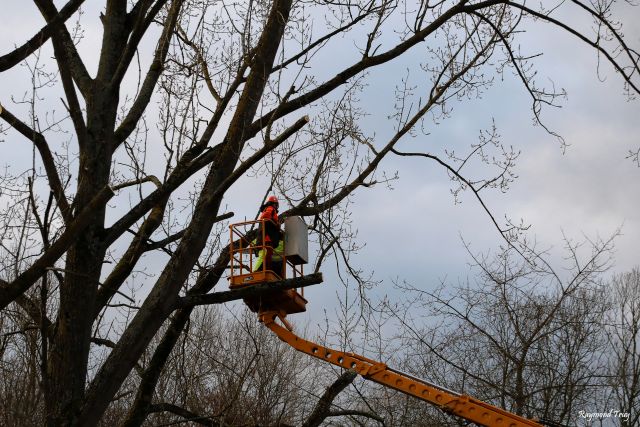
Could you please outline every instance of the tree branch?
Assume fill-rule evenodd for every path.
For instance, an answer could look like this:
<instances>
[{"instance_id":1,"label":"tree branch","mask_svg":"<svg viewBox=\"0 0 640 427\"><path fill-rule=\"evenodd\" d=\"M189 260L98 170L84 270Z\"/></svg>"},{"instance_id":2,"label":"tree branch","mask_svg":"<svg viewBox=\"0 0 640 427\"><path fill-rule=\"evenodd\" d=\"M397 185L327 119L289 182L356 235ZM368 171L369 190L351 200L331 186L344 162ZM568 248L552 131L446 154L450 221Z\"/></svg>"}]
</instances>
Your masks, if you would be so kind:
<instances>
[{"instance_id":1,"label":"tree branch","mask_svg":"<svg viewBox=\"0 0 640 427\"><path fill-rule=\"evenodd\" d=\"M65 221L68 225L72 218L72 213L64 192L64 188L58 174L53 156L50 150L47 142L43 135L31 128L15 116L0 104L0 117L4 120L17 131L32 142L37 148L44 166L51 189Z\"/></svg>"},{"instance_id":2,"label":"tree branch","mask_svg":"<svg viewBox=\"0 0 640 427\"><path fill-rule=\"evenodd\" d=\"M331 413L330 408L337 395L353 382L357 375L356 371L349 370L343 372L325 391L317 403L312 412L302 426L303 427L318 427Z\"/></svg>"},{"instance_id":3,"label":"tree branch","mask_svg":"<svg viewBox=\"0 0 640 427\"><path fill-rule=\"evenodd\" d=\"M67 250L75 241L76 237L82 233L86 227L90 225L95 214L95 210L103 206L114 194L110 187L105 187L100 191L82 211L68 226L62 234L43 254L33 265L17 277L13 282L0 285L0 309L4 308L11 302L24 292L44 274L47 268L53 265Z\"/></svg>"},{"instance_id":4,"label":"tree branch","mask_svg":"<svg viewBox=\"0 0 640 427\"><path fill-rule=\"evenodd\" d=\"M162 8L167 2L167 0L158 0L153 6L147 15L147 12L153 0L143 0L138 2L134 8L128 15L128 21L133 21L132 25L130 25L131 33L125 49L122 54L112 80L112 84L117 85L121 82L132 60L142 38L153 21ZM160 37L160 43L162 43L164 32ZM166 18L171 20L171 17Z\"/></svg>"},{"instance_id":5,"label":"tree branch","mask_svg":"<svg viewBox=\"0 0 640 427\"><path fill-rule=\"evenodd\" d=\"M208 416L202 416L194 413L182 407L169 403L152 404L149 409L149 413L165 412L169 412L182 417L185 422L191 422L210 427L216 427L220 425L220 424L214 421Z\"/></svg>"},{"instance_id":6,"label":"tree branch","mask_svg":"<svg viewBox=\"0 0 640 427\"><path fill-rule=\"evenodd\" d=\"M107 230L105 240L109 244L113 243L121 234L137 221L162 198L167 196L194 174L213 162L217 162L225 143L223 142L187 164L183 163L173 171L169 178L160 188L149 194ZM245 172L272 150L280 145L304 126L309 120L308 116L303 116L281 134L263 146L242 163L231 173L225 178L215 191L215 196L222 194Z\"/></svg>"},{"instance_id":7,"label":"tree branch","mask_svg":"<svg viewBox=\"0 0 640 427\"><path fill-rule=\"evenodd\" d=\"M39 9L47 22L51 27L51 37L53 42L54 48L61 73L68 69L73 79L80 89L84 96L90 95L93 82L80 57L73 41L63 21L54 21L59 14L52 0L34 0Z\"/></svg>"},{"instance_id":8,"label":"tree branch","mask_svg":"<svg viewBox=\"0 0 640 427\"><path fill-rule=\"evenodd\" d=\"M139 93L127 115L116 130L114 135L116 143L115 149L120 143L124 142L135 128L146 108L150 100L159 78L164 68L165 61L169 48L171 38L184 0L173 0L161 35L153 59ZM118 84L124 75L131 58L123 57L114 77L112 84ZM136 49L132 49L132 52L128 55L132 56Z\"/></svg>"},{"instance_id":9,"label":"tree branch","mask_svg":"<svg viewBox=\"0 0 640 427\"><path fill-rule=\"evenodd\" d=\"M257 134L263 126L262 123L276 120L321 98L345 83L350 79L360 73L372 67L386 63L398 57L422 41L427 37L433 33L456 15L463 12L463 3L458 3L443 13L423 29L417 32L406 40L388 51L375 56L366 57L353 65L345 69L327 81L316 88L298 97L284 103L264 115L253 123L251 129L251 136Z\"/></svg>"},{"instance_id":10,"label":"tree branch","mask_svg":"<svg viewBox=\"0 0 640 427\"><path fill-rule=\"evenodd\" d=\"M33 53L43 45L51 36L53 31L53 27L63 23L71 17L79 8L83 4L85 0L70 0L50 22L45 26L28 41L8 54L0 56L0 72L8 70Z\"/></svg>"},{"instance_id":11,"label":"tree branch","mask_svg":"<svg viewBox=\"0 0 640 427\"><path fill-rule=\"evenodd\" d=\"M177 310L164 334L145 370L141 374L141 380L133 403L123 423L123 427L138 427L144 422L153 398L155 388L167 360L186 325L195 306L189 306ZM187 291L187 295L205 294L211 290L219 280L229 262L229 247L225 247L221 252L213 266L200 274L194 286Z\"/></svg>"},{"instance_id":12,"label":"tree branch","mask_svg":"<svg viewBox=\"0 0 640 427\"><path fill-rule=\"evenodd\" d=\"M344 416L360 416L372 419L384 425L384 418L372 413L358 410L333 410L335 411L330 411L327 417Z\"/></svg>"},{"instance_id":13,"label":"tree branch","mask_svg":"<svg viewBox=\"0 0 640 427\"><path fill-rule=\"evenodd\" d=\"M631 73L627 73L609 52L605 48L600 45L599 41L592 41L583 34L566 24L547 15L541 13L523 5L515 3L507 0L505 4L518 9L534 17L552 24L564 30L573 35L596 50L605 57L610 64L614 67L616 71L620 73L628 85L638 94L640 94L640 87L635 84L631 79L634 73L640 72L637 59L633 60L632 52L628 49L624 43L621 43L623 50L631 59L633 64ZM612 31L614 35L617 39L622 39L616 31ZM603 18L599 17L600 21Z\"/></svg>"},{"instance_id":14,"label":"tree branch","mask_svg":"<svg viewBox=\"0 0 640 427\"><path fill-rule=\"evenodd\" d=\"M197 305L202 305L217 304L247 298L253 298L267 295L274 291L301 288L321 283L323 279L322 273L314 273L312 274L296 278L292 278L279 281L266 283L233 290L217 292L211 294L197 295L189 295L179 298L178 307L187 307Z\"/></svg>"}]
</instances>

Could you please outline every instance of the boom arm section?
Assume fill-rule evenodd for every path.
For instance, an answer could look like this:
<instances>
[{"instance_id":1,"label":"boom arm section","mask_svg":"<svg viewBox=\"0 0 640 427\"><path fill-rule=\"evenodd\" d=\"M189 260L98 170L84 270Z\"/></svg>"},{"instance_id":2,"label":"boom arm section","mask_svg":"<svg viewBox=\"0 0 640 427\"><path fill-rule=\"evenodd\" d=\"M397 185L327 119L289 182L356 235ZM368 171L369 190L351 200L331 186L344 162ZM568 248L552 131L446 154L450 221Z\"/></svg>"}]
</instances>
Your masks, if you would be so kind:
<instances>
[{"instance_id":1,"label":"boom arm section","mask_svg":"<svg viewBox=\"0 0 640 427\"><path fill-rule=\"evenodd\" d=\"M341 367L354 370L365 378L415 397L432 404L447 412L486 427L543 427L541 424L514 414L466 395L460 394L392 369L381 363L353 353L343 352L330 349L297 336L292 332L292 328L285 319L285 314L274 311L260 313L260 320L282 340L297 350L317 358ZM280 318L285 327L276 322L276 318Z\"/></svg>"}]
</instances>

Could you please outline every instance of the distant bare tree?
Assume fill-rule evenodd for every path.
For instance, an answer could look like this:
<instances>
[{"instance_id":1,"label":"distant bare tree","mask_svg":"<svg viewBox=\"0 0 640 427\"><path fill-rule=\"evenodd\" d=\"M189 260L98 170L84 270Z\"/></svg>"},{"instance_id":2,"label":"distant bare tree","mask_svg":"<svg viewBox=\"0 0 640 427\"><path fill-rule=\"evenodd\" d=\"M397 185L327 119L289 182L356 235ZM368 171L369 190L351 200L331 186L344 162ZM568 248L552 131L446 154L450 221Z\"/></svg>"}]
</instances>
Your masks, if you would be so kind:
<instances>
[{"instance_id":1,"label":"distant bare tree","mask_svg":"<svg viewBox=\"0 0 640 427\"><path fill-rule=\"evenodd\" d=\"M611 408L630 415L628 419L620 418L623 426L635 426L640 422L640 269L637 267L626 273L616 275L609 284L607 288L612 302L612 307L607 320L608 326L607 331L609 363L612 394Z\"/></svg>"},{"instance_id":2,"label":"distant bare tree","mask_svg":"<svg viewBox=\"0 0 640 427\"><path fill-rule=\"evenodd\" d=\"M183 419L223 425L293 425L299 423L304 414L309 397L304 390L309 390L313 383L308 360L295 357L294 351L256 322L253 314L243 310L239 315L223 315L220 310L198 309L194 314L183 335L170 356L159 380L149 411L149 420L157 424L177 419ZM133 420L130 412L123 424L128 425Z\"/></svg>"},{"instance_id":3,"label":"distant bare tree","mask_svg":"<svg viewBox=\"0 0 640 427\"><path fill-rule=\"evenodd\" d=\"M42 395L40 391L39 338L37 326L33 326L23 313L18 311L7 311L0 318L0 424L6 427L36 425L42 421L43 409Z\"/></svg>"},{"instance_id":4,"label":"distant bare tree","mask_svg":"<svg viewBox=\"0 0 640 427\"><path fill-rule=\"evenodd\" d=\"M592 253L583 257L579 255L580 246L567 241L570 265L565 267L570 273L559 275L540 255L534 264L524 260L511 247L491 258L473 255L479 273L474 282L453 286L445 284L435 292L424 291L405 284L400 287L415 296L419 308L417 318L395 316L403 325L405 339L409 342L416 375L431 377L443 384L527 417L571 425L578 421L579 411L597 404L604 405L601 391L607 387L605 355L608 351L603 331L608 302L600 282L611 261L612 240L593 242Z\"/></svg>"}]
</instances>

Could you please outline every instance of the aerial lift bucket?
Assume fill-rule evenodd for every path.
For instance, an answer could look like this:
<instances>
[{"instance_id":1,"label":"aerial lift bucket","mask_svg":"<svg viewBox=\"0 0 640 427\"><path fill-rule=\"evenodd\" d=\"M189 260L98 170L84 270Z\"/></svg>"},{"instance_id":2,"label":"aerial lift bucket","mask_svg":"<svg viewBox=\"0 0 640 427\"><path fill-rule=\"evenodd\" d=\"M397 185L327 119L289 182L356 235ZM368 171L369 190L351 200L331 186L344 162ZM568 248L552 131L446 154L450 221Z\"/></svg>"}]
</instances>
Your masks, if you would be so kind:
<instances>
[{"instance_id":1,"label":"aerial lift bucket","mask_svg":"<svg viewBox=\"0 0 640 427\"><path fill-rule=\"evenodd\" d=\"M303 277L303 266L308 260L308 234L306 225L300 217L290 217L285 220L285 228L281 246L274 248L270 247L266 241L265 224L267 220L248 221L230 225L231 244L230 257L230 273L229 280L231 289L244 288L261 284L281 281L291 277ZM305 312L307 301L304 297L304 292L300 293L295 289L288 289L275 291L266 296L244 298L244 301L253 312L272 311L281 311L289 314ZM266 261L268 251L273 251L273 260L269 266Z\"/></svg>"}]
</instances>

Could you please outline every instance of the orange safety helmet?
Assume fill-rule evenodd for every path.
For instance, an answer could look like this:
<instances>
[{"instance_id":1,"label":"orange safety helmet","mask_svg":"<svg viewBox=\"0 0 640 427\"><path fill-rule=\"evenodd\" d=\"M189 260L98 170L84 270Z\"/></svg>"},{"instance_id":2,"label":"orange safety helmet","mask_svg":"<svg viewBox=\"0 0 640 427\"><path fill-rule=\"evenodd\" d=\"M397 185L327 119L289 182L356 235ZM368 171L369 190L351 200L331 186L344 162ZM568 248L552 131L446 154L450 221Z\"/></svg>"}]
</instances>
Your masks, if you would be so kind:
<instances>
[{"instance_id":1,"label":"orange safety helmet","mask_svg":"<svg viewBox=\"0 0 640 427\"><path fill-rule=\"evenodd\" d=\"M267 203L270 203L279 204L277 197L274 195L272 195L267 198Z\"/></svg>"}]
</instances>

